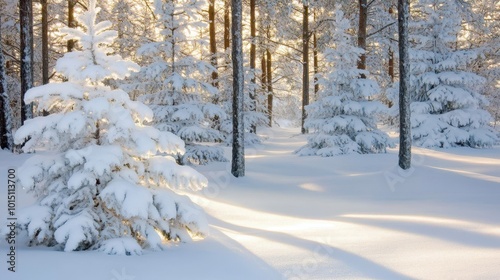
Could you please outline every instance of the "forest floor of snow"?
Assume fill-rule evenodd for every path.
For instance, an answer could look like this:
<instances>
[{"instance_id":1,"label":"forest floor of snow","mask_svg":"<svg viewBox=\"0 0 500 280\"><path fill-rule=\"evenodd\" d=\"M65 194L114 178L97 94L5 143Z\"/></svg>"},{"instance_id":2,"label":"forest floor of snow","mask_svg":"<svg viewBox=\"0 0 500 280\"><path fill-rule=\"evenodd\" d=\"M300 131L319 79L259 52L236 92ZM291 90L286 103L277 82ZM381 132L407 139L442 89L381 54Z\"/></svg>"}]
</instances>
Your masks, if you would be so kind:
<instances>
[{"instance_id":1,"label":"forest floor of snow","mask_svg":"<svg viewBox=\"0 0 500 280\"><path fill-rule=\"evenodd\" d=\"M140 280L161 279L384 279L500 279L500 146L489 149L454 148L436 150L413 148L413 168L403 173L397 166L397 149L389 149L387 154L367 155L350 155L326 158L296 156L292 152L306 143L306 136L300 135L298 129L285 128L261 129L261 133L266 139L263 144L246 150L246 177L236 179L229 174L230 163L218 163L197 167L211 182L208 188L191 196L208 214L211 233L206 239L186 244L173 245L167 250L160 252L147 252L141 256L111 256L96 252L76 252L66 253L43 247L28 247L16 243L16 272L7 271L8 245L5 240L0 240L0 279L73 279ZM5 221L7 214L7 168L19 166L29 155L14 155L0 150L0 221ZM17 193L17 210L32 203L34 199L21 188Z\"/></svg>"}]
</instances>

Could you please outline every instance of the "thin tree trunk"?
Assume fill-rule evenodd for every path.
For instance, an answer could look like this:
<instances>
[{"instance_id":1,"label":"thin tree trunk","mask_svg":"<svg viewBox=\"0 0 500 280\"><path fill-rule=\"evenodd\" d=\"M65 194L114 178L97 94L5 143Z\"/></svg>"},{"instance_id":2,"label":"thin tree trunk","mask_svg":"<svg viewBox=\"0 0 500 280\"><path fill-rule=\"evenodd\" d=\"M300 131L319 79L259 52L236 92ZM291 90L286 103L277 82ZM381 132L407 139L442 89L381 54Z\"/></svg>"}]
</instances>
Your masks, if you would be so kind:
<instances>
[{"instance_id":1,"label":"thin tree trunk","mask_svg":"<svg viewBox=\"0 0 500 280\"><path fill-rule=\"evenodd\" d=\"M267 69L266 56L266 52L265 50L262 54L261 61L261 71L262 69L261 76L261 85L262 91L265 96L267 96L267 86L268 88L267 81ZM268 119L270 119L270 117L268 114Z\"/></svg>"},{"instance_id":2,"label":"thin tree trunk","mask_svg":"<svg viewBox=\"0 0 500 280\"><path fill-rule=\"evenodd\" d=\"M49 51L48 44L48 7L47 0L40 0L41 5L42 23L42 84L48 84L49 82L49 58L48 49Z\"/></svg>"},{"instance_id":3,"label":"thin tree trunk","mask_svg":"<svg viewBox=\"0 0 500 280\"><path fill-rule=\"evenodd\" d=\"M317 41L317 37L316 30L313 34L313 57L314 77L314 97L316 101L318 98L319 85L318 83L319 65L318 58Z\"/></svg>"},{"instance_id":4,"label":"thin tree trunk","mask_svg":"<svg viewBox=\"0 0 500 280\"><path fill-rule=\"evenodd\" d=\"M272 64L272 57L271 52L268 48L266 51L267 57L266 63L267 81L267 87L268 85L267 92L267 105L269 122L269 126L272 127L273 115L273 85Z\"/></svg>"},{"instance_id":5,"label":"thin tree trunk","mask_svg":"<svg viewBox=\"0 0 500 280\"><path fill-rule=\"evenodd\" d=\"M76 28L76 23L74 15L74 9L77 3L77 0L68 0L68 27L72 28ZM75 44L74 40L68 40L67 43L67 51L70 52L73 50Z\"/></svg>"},{"instance_id":6,"label":"thin tree trunk","mask_svg":"<svg viewBox=\"0 0 500 280\"><path fill-rule=\"evenodd\" d=\"M367 13L368 11L367 0L359 0L359 16L358 39L358 47L361 48L366 51L366 43L367 21ZM366 55L364 52L360 57L358 61L358 69L365 70L366 68ZM362 73L361 78L365 78L367 77L363 74Z\"/></svg>"},{"instance_id":7,"label":"thin tree trunk","mask_svg":"<svg viewBox=\"0 0 500 280\"><path fill-rule=\"evenodd\" d=\"M394 53L391 47L389 47L389 54L388 69L388 73L391 79L392 84L393 83L395 78L394 69ZM393 15L393 9L391 6L389 9L389 14Z\"/></svg>"},{"instance_id":8,"label":"thin tree trunk","mask_svg":"<svg viewBox=\"0 0 500 280\"><path fill-rule=\"evenodd\" d=\"M391 48L390 50L389 48L389 54L388 69L388 73L391 79L391 82L394 82L395 78L394 69L394 53Z\"/></svg>"},{"instance_id":9,"label":"thin tree trunk","mask_svg":"<svg viewBox=\"0 0 500 280\"><path fill-rule=\"evenodd\" d=\"M244 79L242 41L242 4L241 0L232 0L232 28L231 26L233 40L232 51L233 75L233 128L232 151L232 164L231 173L236 177L243 177L245 173L244 144L244 126L243 115L244 93Z\"/></svg>"},{"instance_id":10,"label":"thin tree trunk","mask_svg":"<svg viewBox=\"0 0 500 280\"><path fill-rule=\"evenodd\" d=\"M302 135L308 132L304 125L306 117L306 107L309 103L309 18L309 8L307 4L303 4L303 19L302 32L302 36L303 52L302 50L303 58L303 70L302 107L301 131Z\"/></svg>"},{"instance_id":11,"label":"thin tree trunk","mask_svg":"<svg viewBox=\"0 0 500 280\"><path fill-rule=\"evenodd\" d=\"M256 79L255 75L256 61L256 46L255 42L256 30L255 5L255 0L250 0L250 33L251 38L250 51L250 70L251 74L250 88L251 110L255 111L257 110L256 93ZM250 133L256 133L256 125L252 124L250 128Z\"/></svg>"},{"instance_id":12,"label":"thin tree trunk","mask_svg":"<svg viewBox=\"0 0 500 280\"><path fill-rule=\"evenodd\" d=\"M225 0L224 13L224 51L227 52L230 47L230 24L231 26L230 17L230 0Z\"/></svg>"},{"instance_id":13,"label":"thin tree trunk","mask_svg":"<svg viewBox=\"0 0 500 280\"><path fill-rule=\"evenodd\" d=\"M408 29L409 5L409 0L398 0L398 17L399 49L400 90L399 94L400 124L400 136L399 159L399 165L402 169L406 170L411 167L411 148L412 140L411 131L410 104L411 102L409 89L410 77L408 45Z\"/></svg>"},{"instance_id":14,"label":"thin tree trunk","mask_svg":"<svg viewBox=\"0 0 500 280\"><path fill-rule=\"evenodd\" d=\"M20 44L21 52L21 108L21 123L24 123L28 119L32 118L32 104L26 104L24 100L25 95L28 90L33 87L33 25L32 0L22 0L19 2L20 18L20 34L21 40Z\"/></svg>"},{"instance_id":15,"label":"thin tree trunk","mask_svg":"<svg viewBox=\"0 0 500 280\"><path fill-rule=\"evenodd\" d=\"M212 73L212 85L217 88L219 87L218 80L219 79L217 69L218 69L217 58L216 34L215 21L215 0L210 0L209 5L209 28L210 44L211 64L214 68L215 69Z\"/></svg>"},{"instance_id":16,"label":"thin tree trunk","mask_svg":"<svg viewBox=\"0 0 500 280\"><path fill-rule=\"evenodd\" d=\"M10 105L10 100L9 96L7 92L7 85L6 80L7 78L5 68L5 58L3 52L3 48L1 43L2 37L1 33L2 29L0 27L0 111L0 149L8 149L12 151L13 147L12 132L12 111ZM0 16L0 23L1 21L1 14Z\"/></svg>"}]
</instances>

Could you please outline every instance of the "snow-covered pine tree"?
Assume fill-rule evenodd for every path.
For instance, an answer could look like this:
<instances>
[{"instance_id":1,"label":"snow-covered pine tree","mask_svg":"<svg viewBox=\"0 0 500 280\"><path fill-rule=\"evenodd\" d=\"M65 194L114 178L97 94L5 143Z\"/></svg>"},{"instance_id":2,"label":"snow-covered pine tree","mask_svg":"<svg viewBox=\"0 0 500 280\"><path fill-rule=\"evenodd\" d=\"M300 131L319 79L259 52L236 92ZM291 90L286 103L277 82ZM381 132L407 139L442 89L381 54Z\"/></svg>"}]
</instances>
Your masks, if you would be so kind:
<instances>
[{"instance_id":1,"label":"snow-covered pine tree","mask_svg":"<svg viewBox=\"0 0 500 280\"><path fill-rule=\"evenodd\" d=\"M451 147L456 146L487 147L492 145L497 141L497 137L489 125L491 118L490 114L481 108L488 102L481 94L485 78L468 71L468 65L478 57L478 50L456 50L457 35L461 27L461 12L457 1L439 0L420 0L414 8L414 19L410 26L411 34L410 38L414 45L410 52L412 79L412 128L413 144L425 147Z\"/></svg>"},{"instance_id":2,"label":"snow-covered pine tree","mask_svg":"<svg viewBox=\"0 0 500 280\"><path fill-rule=\"evenodd\" d=\"M350 26L349 20L345 18L340 6L336 6L335 13L335 29L333 33L335 48L326 50L324 54L324 60L328 65L327 71L318 80L321 86L318 100L307 107L307 118L305 122L305 127L313 132L308 139L308 144L296 151L300 155L310 155L331 156L350 153L374 153L385 152L386 148L390 143L388 136L383 132L377 129L376 122L376 113L384 109L383 104L373 100L380 90L376 82L372 80L361 78L361 74L369 75L368 71L357 69L357 62L363 50L354 46L352 36L347 33Z\"/></svg>"},{"instance_id":3,"label":"snow-covered pine tree","mask_svg":"<svg viewBox=\"0 0 500 280\"><path fill-rule=\"evenodd\" d=\"M214 69L210 63L199 58L196 46L207 46L207 38L199 38L199 33L195 31L205 26L199 11L206 6L206 0L177 0L167 1L155 0L155 11L159 17L159 29L162 37L161 41L145 44L139 49L138 53L151 61L149 64L143 67L138 76L142 81L147 93L140 98L151 107L154 113L153 125L162 131L168 131L177 135L186 142L186 152L180 160L183 164L188 162L202 164L213 161L226 161L221 148L216 146L207 146L199 143L215 143L223 141L223 134L214 128L213 121L219 122L228 118L221 106L212 102L219 94L218 90L212 85L210 78Z\"/></svg>"},{"instance_id":4,"label":"snow-covered pine tree","mask_svg":"<svg viewBox=\"0 0 500 280\"><path fill-rule=\"evenodd\" d=\"M113 50L109 48L117 34L108 28L112 25L108 20L96 24L96 0L91 0L87 11L78 16L82 29L63 28L67 39L79 40L82 50L68 53L56 62L56 70L68 78L67 82L47 84L27 91L26 102L36 102L38 111L47 110L51 115L38 117L28 121L15 133L15 142L24 143L24 151L41 151L26 161L19 169L19 186L33 192L37 199L37 203L19 214L17 226L27 233L31 245L39 244L62 247L66 251L96 249L111 254L139 254L143 248L161 249L166 241L190 240L191 236L206 235L207 224L202 210L186 197L175 193L185 189L200 189L207 184L207 179L189 167L178 165L172 156L184 151L184 142L175 135L144 125L154 114L145 104L130 100L126 92L106 86L105 81L109 78L123 78L139 68L135 63L123 60L119 55L109 55Z\"/></svg>"}]
</instances>

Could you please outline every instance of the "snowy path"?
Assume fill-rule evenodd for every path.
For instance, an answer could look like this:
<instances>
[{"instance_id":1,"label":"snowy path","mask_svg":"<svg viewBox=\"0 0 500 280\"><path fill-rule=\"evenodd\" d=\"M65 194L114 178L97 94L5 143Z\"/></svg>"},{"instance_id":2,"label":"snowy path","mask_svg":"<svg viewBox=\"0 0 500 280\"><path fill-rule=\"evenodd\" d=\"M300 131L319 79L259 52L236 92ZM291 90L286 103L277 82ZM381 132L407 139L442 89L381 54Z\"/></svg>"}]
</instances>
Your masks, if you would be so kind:
<instances>
[{"instance_id":1,"label":"snowy path","mask_svg":"<svg viewBox=\"0 0 500 280\"><path fill-rule=\"evenodd\" d=\"M378 155L353 155L330 158L294 156L291 152L305 143L305 138L292 129L272 129L264 132L270 138L260 147L247 150L247 177L236 179L229 175L227 162L198 167L210 180L210 188L192 198L208 211L212 235L203 241L175 246L163 252L147 252L142 256L110 256L95 252L78 252L66 253L43 247L37 248L18 247L18 271L14 274L7 272L6 243L0 239L0 279L141 280L180 279L213 280L332 279L500 279L500 147L482 150L468 149L429 150L414 149L414 169L406 174L399 174L396 167L397 150ZM20 165L27 155L15 156L0 150L0 180L5 181L7 168ZM22 190L18 190L18 208L30 204L33 199ZM6 209L5 184L0 184L0 209ZM5 211L0 211L0 220L5 220Z\"/></svg>"},{"instance_id":2,"label":"snowy path","mask_svg":"<svg viewBox=\"0 0 500 280\"><path fill-rule=\"evenodd\" d=\"M382 155L353 155L334 158L298 157L291 153L306 141L296 130L276 129L266 132L272 134L262 147L247 152L247 177L239 179L230 178L224 170L228 165L210 166L203 171L211 181L211 190L205 193L205 198L196 199L210 214L213 227L237 242L256 256L277 270L288 279L413 279L492 279L500 277L500 149L480 150L466 149L432 150L414 149L415 169L408 174L399 174L396 168L397 158L396 149Z\"/></svg>"}]
</instances>

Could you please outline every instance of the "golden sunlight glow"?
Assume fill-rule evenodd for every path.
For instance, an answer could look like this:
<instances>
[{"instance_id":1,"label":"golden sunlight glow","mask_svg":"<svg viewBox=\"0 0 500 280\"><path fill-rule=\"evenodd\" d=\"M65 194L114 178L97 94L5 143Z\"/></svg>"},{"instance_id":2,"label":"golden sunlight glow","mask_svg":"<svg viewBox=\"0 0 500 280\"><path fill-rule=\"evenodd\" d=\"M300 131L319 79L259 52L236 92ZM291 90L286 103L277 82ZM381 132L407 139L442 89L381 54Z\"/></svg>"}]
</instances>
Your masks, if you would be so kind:
<instances>
[{"instance_id":1,"label":"golden sunlight glow","mask_svg":"<svg viewBox=\"0 0 500 280\"><path fill-rule=\"evenodd\" d=\"M430 166L432 168L440 170L447 171L459 174L468 177L481 180L488 181L500 184L500 177L498 176L492 176L479 173L461 170L457 169L445 168Z\"/></svg>"},{"instance_id":2,"label":"golden sunlight glow","mask_svg":"<svg viewBox=\"0 0 500 280\"><path fill-rule=\"evenodd\" d=\"M306 183L304 184L300 184L299 187L305 190L317 192L323 192L325 191L323 187L316 184L310 183Z\"/></svg>"},{"instance_id":3,"label":"golden sunlight glow","mask_svg":"<svg viewBox=\"0 0 500 280\"><path fill-rule=\"evenodd\" d=\"M443 152L428 149L420 148L415 148L412 152L417 155L421 157L430 157L443 160L474 164L491 165L500 165L500 159L491 158L485 157L470 156L464 155L460 155Z\"/></svg>"}]
</instances>

